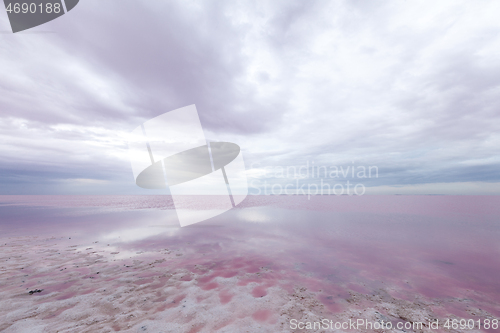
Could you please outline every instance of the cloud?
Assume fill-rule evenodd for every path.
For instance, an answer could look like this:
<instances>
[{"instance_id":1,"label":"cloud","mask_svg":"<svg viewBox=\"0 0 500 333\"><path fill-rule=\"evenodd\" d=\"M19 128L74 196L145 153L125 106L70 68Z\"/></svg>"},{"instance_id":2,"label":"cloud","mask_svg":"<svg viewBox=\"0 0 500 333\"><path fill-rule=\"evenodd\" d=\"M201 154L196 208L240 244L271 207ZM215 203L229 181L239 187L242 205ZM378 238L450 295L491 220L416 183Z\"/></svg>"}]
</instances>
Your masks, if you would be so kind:
<instances>
[{"instance_id":1,"label":"cloud","mask_svg":"<svg viewBox=\"0 0 500 333\"><path fill-rule=\"evenodd\" d=\"M55 32L40 34L0 34L0 168L3 193L28 192L23 184L39 184L39 191L49 193L138 193L133 183L126 152L125 134L146 120L179 107L196 103L207 138L236 142L242 146L247 165L257 162L262 166L298 166L310 161L324 165L378 165L381 175L369 186L459 182L497 182L500 151L500 114L496 105L500 91L499 28L495 14L500 5L493 2L466 2L446 1L431 5L415 1L400 3L392 1L363 2L359 1L191 2L155 2L108 1L82 3L67 15L31 30ZM73 178L76 185L71 189L66 185ZM9 30L2 19L0 30ZM92 179L97 181L84 183L77 179Z\"/></svg>"}]
</instances>

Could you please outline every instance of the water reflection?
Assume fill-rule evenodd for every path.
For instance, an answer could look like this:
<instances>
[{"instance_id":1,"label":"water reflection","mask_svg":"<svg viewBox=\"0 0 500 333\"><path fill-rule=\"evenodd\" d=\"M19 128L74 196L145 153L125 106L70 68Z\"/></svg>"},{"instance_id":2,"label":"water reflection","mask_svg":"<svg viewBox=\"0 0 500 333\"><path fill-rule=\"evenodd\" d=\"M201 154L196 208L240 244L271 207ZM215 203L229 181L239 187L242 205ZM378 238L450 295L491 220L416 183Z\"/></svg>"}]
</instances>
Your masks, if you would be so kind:
<instances>
[{"instance_id":1,"label":"water reflection","mask_svg":"<svg viewBox=\"0 0 500 333\"><path fill-rule=\"evenodd\" d=\"M284 287L301 284L321 293L322 302L333 311L337 311L346 297L346 292L378 293L382 288L403 299L412 299L417 295L433 298L464 297L467 290L472 290L486 303L499 305L500 299L500 260L498 215L494 208L470 215L456 215L454 210L433 208L422 212L410 205L407 209L391 208L392 201L387 198L385 214L379 197L373 211L364 211L340 209L336 210L325 204L333 198L321 199L323 206L312 209L301 204L290 204L289 200L301 200L288 197L274 200L272 205L258 204L250 196L242 208L234 209L201 223L183 228L177 227L175 210L135 209L110 204L106 209L98 210L94 207L41 207L4 205L0 207L2 237L29 236L55 237L62 244L78 244L79 248L102 246L108 252L120 252L120 259L174 251L179 254L173 264L196 272L195 266L209 264L213 273L207 283L217 276L241 276L242 280L247 273L267 269L266 281L255 294L263 294L266 289L276 285ZM356 198L349 198L354 206ZM284 200L280 207L276 200ZM494 306L489 306L490 311L496 311Z\"/></svg>"}]
</instances>

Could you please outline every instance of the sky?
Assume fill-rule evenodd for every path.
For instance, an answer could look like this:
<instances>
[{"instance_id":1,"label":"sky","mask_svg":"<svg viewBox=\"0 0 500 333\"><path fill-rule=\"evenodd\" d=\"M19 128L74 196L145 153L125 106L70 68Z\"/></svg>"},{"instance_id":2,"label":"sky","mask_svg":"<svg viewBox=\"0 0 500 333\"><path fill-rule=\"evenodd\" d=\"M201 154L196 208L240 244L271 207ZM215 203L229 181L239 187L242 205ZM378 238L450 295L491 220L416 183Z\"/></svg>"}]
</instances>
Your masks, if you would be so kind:
<instances>
[{"instance_id":1,"label":"sky","mask_svg":"<svg viewBox=\"0 0 500 333\"><path fill-rule=\"evenodd\" d=\"M309 184L361 183L368 194L500 194L500 20L500 2L494 1L182 1L82 0L71 12L43 25L15 34L11 32L6 12L0 8L0 194L161 194L160 190L145 190L135 185L127 151L127 135L141 123L166 112L195 103L207 140L232 142L241 146L252 194L268 186L294 184L296 179L283 170L303 169L299 181ZM357 171L372 166L378 171L370 177L357 177ZM311 175L314 167L329 171L318 177Z\"/></svg>"}]
</instances>

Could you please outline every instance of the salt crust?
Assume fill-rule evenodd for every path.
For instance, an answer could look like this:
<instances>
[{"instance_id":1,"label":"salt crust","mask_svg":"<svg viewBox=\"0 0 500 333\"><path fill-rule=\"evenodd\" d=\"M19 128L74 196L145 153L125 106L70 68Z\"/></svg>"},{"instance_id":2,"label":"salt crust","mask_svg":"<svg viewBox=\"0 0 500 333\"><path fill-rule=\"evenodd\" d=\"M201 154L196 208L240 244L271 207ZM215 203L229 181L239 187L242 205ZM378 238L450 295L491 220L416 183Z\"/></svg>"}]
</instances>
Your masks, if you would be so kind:
<instances>
[{"instance_id":1,"label":"salt crust","mask_svg":"<svg viewBox=\"0 0 500 333\"><path fill-rule=\"evenodd\" d=\"M292 290L280 285L268 286L263 296L257 298L253 291L265 281L266 269L262 268L259 272L240 274L230 277L217 276L209 280L203 281L213 270L200 265L199 274L182 267L189 267L189 258L177 256L175 252L167 251L139 255L135 258L116 260L105 247L96 246L90 251L66 251L72 246L47 243L47 239L21 238L9 239L10 246L1 254L0 279L0 332L115 332L187 332L292 332L289 324L291 319L306 322L316 322L326 319L342 322L362 318L372 321L418 321L425 322L441 318L436 312L446 312L445 305L461 304L462 299L447 299L446 304L418 297L413 301L394 298L385 289L380 289L377 294L370 295L349 291L350 297L345 299L340 312L333 313L318 299L319 293L310 291L297 280ZM469 312L474 312L486 318L492 316L469 299ZM40 293L28 295L30 288L45 289ZM246 278L254 278L251 282L241 284ZM424 326L423 332L432 332ZM401 332L395 329L385 332ZM317 333L323 330L309 330Z\"/></svg>"}]
</instances>

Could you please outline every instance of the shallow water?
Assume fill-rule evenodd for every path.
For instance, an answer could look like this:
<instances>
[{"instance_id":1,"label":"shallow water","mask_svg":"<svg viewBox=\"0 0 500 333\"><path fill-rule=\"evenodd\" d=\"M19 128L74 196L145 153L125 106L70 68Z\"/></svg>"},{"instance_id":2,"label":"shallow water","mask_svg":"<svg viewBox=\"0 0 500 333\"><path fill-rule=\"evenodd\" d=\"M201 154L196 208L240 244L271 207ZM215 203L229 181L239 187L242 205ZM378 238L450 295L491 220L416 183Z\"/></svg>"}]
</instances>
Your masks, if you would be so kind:
<instances>
[{"instance_id":1,"label":"shallow water","mask_svg":"<svg viewBox=\"0 0 500 333\"><path fill-rule=\"evenodd\" d=\"M393 322L411 320L411 316L444 320L453 316L460 318L499 318L500 312L500 198L493 196L388 196L339 197L250 196L236 208L204 222L183 228L179 228L171 198L163 196L0 196L0 294L3 300L20 300L26 311L40 304L61 304L52 312L43 311L28 319L13 314L13 308L0 307L6 319L0 329L23 330L20 320L29 321L28 327L58 328L84 331L93 325L103 325L101 329L169 331L183 332L238 331L249 325L262 325L256 331L289 331L287 320L302 313L293 307L305 306L312 315L335 318L357 311L373 311ZM134 299L114 304L118 311L108 309L106 318L93 324L87 323L92 314L83 319L69 315L73 307L81 306L93 296L97 302L114 294L108 291L134 285ZM120 319L119 312L126 307L133 312L142 294L150 298L133 320ZM183 209L210 209L210 198L197 197ZM174 311L188 311L184 320L165 318ZM209 317L199 313L202 306L212 307ZM180 302L193 302L189 310L178 309ZM27 290L43 288L43 292L26 296ZM153 330L164 319L171 322Z\"/></svg>"}]
</instances>

